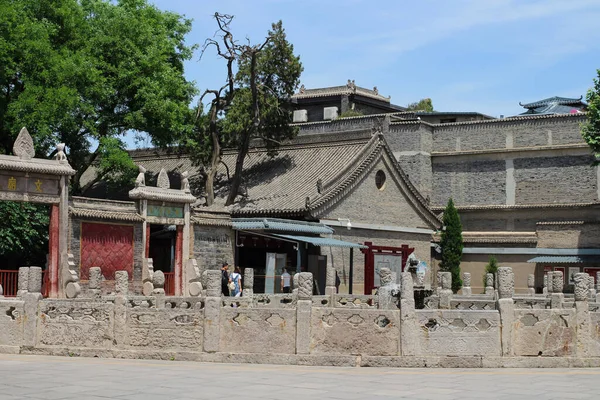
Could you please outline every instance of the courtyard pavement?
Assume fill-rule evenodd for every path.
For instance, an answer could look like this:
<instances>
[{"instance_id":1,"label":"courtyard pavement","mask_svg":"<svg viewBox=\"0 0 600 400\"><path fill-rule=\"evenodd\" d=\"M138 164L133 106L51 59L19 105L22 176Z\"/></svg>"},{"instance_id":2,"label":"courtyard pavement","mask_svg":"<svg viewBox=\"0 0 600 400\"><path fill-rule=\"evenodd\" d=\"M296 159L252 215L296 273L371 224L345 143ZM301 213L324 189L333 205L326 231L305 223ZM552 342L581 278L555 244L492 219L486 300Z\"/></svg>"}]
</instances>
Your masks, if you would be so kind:
<instances>
[{"instance_id":1,"label":"courtyard pavement","mask_svg":"<svg viewBox=\"0 0 600 400\"><path fill-rule=\"evenodd\" d=\"M600 395L600 369L410 369L311 367L237 364L212 364L172 361L128 360L11 355L0 355L0 400L27 399L141 399L145 400L196 399L282 399L286 400L307 399L438 399L597 399Z\"/></svg>"}]
</instances>

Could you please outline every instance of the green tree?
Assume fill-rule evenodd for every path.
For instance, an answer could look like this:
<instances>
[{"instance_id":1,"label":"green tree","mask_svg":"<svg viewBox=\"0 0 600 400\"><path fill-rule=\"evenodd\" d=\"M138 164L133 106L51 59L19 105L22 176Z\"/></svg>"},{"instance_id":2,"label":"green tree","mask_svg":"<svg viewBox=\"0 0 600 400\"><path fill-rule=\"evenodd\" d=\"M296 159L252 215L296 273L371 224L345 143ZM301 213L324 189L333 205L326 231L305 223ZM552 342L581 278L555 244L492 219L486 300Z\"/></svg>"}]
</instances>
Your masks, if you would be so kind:
<instances>
[{"instance_id":1,"label":"green tree","mask_svg":"<svg viewBox=\"0 0 600 400\"><path fill-rule=\"evenodd\" d=\"M44 266L46 261L45 257L48 251L49 217L49 209L47 205L2 201L0 205L0 215L4 216L0 220L0 255L2 259L2 268L15 268L30 265Z\"/></svg>"},{"instance_id":2,"label":"green tree","mask_svg":"<svg viewBox=\"0 0 600 400\"><path fill-rule=\"evenodd\" d=\"M172 12L164 12L142 0L0 0L0 150L8 151L21 127L26 125L34 139L38 156L50 155L56 143L66 142L69 161L77 172L72 181L72 194L82 193L92 184L100 180L131 179L133 164L125 160L123 137L127 132L147 133L156 146L168 146L177 141L179 134L191 130L192 113L189 106L195 91L194 84L183 77L183 62L192 57L193 47L184 44L184 36L191 30L191 22ZM116 162L108 167L104 160L94 179L82 188L80 178L87 168L100 160L100 155Z\"/></svg>"},{"instance_id":3,"label":"green tree","mask_svg":"<svg viewBox=\"0 0 600 400\"><path fill-rule=\"evenodd\" d=\"M410 111L418 111L433 112L434 110L432 103L432 100L429 98L424 98L417 102L411 103L407 106L407 110Z\"/></svg>"},{"instance_id":4,"label":"green tree","mask_svg":"<svg viewBox=\"0 0 600 400\"><path fill-rule=\"evenodd\" d=\"M188 141L196 163L205 164L207 205L211 205L214 200L214 181L217 168L221 161L221 150L224 145L238 150L234 174L231 180L226 205L234 204L242 179L243 165L252 139L259 139L263 140L270 155L275 155L277 148L283 140L294 137L298 128L290 127L292 112L291 97L298 86L300 75L303 69L298 56L294 55L292 46L288 41L281 21L273 24L264 41L259 44L240 44L235 41L230 26L233 16L215 13L215 19L218 25L218 39L207 39L203 51L214 45L219 56L226 61L227 69L226 85L218 89L206 90L201 99L206 95L213 95L208 114L203 114L202 106L199 105L198 119L192 139Z\"/></svg>"},{"instance_id":5,"label":"green tree","mask_svg":"<svg viewBox=\"0 0 600 400\"><path fill-rule=\"evenodd\" d=\"M451 198L450 198L444 211L443 218L443 228L440 241L441 251L441 259L440 268L442 271L451 272L452 276L452 290L456 293L462 286L462 281L460 271L460 264L462 256L463 247L462 226L458 212Z\"/></svg>"},{"instance_id":6,"label":"green tree","mask_svg":"<svg viewBox=\"0 0 600 400\"><path fill-rule=\"evenodd\" d=\"M587 93L586 99L588 104L587 110L588 116L587 122L582 125L582 136L591 148L596 157L597 163L600 158L600 69L597 70L598 77L594 79L594 85Z\"/></svg>"},{"instance_id":7,"label":"green tree","mask_svg":"<svg viewBox=\"0 0 600 400\"><path fill-rule=\"evenodd\" d=\"M490 273L494 275L494 281L496 278L496 276L498 268L497 260L495 256L494 255L490 255L488 261L488 262L485 267L485 273L483 276L483 287L487 287L486 286L487 281L486 276L489 272Z\"/></svg>"}]
</instances>

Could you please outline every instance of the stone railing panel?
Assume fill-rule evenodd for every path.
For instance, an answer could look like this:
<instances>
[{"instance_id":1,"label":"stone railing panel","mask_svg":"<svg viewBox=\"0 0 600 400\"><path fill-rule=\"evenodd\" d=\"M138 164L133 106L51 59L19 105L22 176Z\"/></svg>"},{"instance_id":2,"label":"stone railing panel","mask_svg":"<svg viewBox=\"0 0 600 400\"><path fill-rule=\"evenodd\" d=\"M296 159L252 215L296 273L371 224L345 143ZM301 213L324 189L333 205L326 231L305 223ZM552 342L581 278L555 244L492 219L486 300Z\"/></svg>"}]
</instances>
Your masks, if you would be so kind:
<instances>
[{"instance_id":1,"label":"stone railing panel","mask_svg":"<svg viewBox=\"0 0 600 400\"><path fill-rule=\"evenodd\" d=\"M290 294L254 294L252 303L253 307L258 308L282 308L295 309L297 302L297 296Z\"/></svg>"},{"instance_id":2,"label":"stone railing panel","mask_svg":"<svg viewBox=\"0 0 600 400\"><path fill-rule=\"evenodd\" d=\"M311 354L328 354L332 355L351 354L358 354L380 356L387 356L400 355L400 347L399 310L371 310L361 309L351 310L336 308L313 307L311 318Z\"/></svg>"},{"instance_id":3,"label":"stone railing panel","mask_svg":"<svg viewBox=\"0 0 600 400\"><path fill-rule=\"evenodd\" d=\"M24 314L24 302L19 300L0 299L0 346L19 346L23 343L24 326L23 322Z\"/></svg>"},{"instance_id":4,"label":"stone railing panel","mask_svg":"<svg viewBox=\"0 0 600 400\"><path fill-rule=\"evenodd\" d=\"M290 310L281 308L271 309L263 308L259 309L239 308L226 308L221 308L220 341L219 347L221 352L247 353L256 353L269 354L273 353L286 354L294 354L296 346L296 309Z\"/></svg>"},{"instance_id":5,"label":"stone railing panel","mask_svg":"<svg viewBox=\"0 0 600 400\"><path fill-rule=\"evenodd\" d=\"M126 317L127 331L126 342L130 348L141 349L151 348L169 351L181 349L201 351L203 343L203 330L204 312L193 308L159 308L139 308L128 308Z\"/></svg>"},{"instance_id":6,"label":"stone railing panel","mask_svg":"<svg viewBox=\"0 0 600 400\"><path fill-rule=\"evenodd\" d=\"M351 308L372 309L378 307L377 296L369 295L341 295L337 294L333 296L334 300L333 306L337 308Z\"/></svg>"},{"instance_id":7,"label":"stone railing panel","mask_svg":"<svg viewBox=\"0 0 600 400\"><path fill-rule=\"evenodd\" d=\"M67 300L40 300L39 305L37 331L37 345L42 347L53 346L63 346L87 348L111 348L113 340L113 322L114 304L106 302L78 300L71 299Z\"/></svg>"},{"instance_id":8,"label":"stone railing panel","mask_svg":"<svg viewBox=\"0 0 600 400\"><path fill-rule=\"evenodd\" d=\"M481 310L488 311L496 309L496 305L494 300L490 299L479 299L474 296L453 296L450 301L450 310Z\"/></svg>"},{"instance_id":9,"label":"stone railing panel","mask_svg":"<svg viewBox=\"0 0 600 400\"><path fill-rule=\"evenodd\" d=\"M416 314L422 333L420 337L420 348L424 355L447 356L500 356L501 350L500 327L500 316L498 311L466 311L444 310L417 310Z\"/></svg>"},{"instance_id":10,"label":"stone railing panel","mask_svg":"<svg viewBox=\"0 0 600 400\"><path fill-rule=\"evenodd\" d=\"M515 316L513 326L513 347L514 355L519 356L571 356L575 354L575 309L550 309L548 310L515 310Z\"/></svg>"},{"instance_id":11,"label":"stone railing panel","mask_svg":"<svg viewBox=\"0 0 600 400\"><path fill-rule=\"evenodd\" d=\"M551 309L551 301L549 297L545 296L539 296L535 297L527 296L513 296L514 305L515 309Z\"/></svg>"},{"instance_id":12,"label":"stone railing panel","mask_svg":"<svg viewBox=\"0 0 600 400\"><path fill-rule=\"evenodd\" d=\"M204 299L199 297L194 296L182 297L170 296L165 298L164 305L166 309L175 309L194 310L198 311L204 309Z\"/></svg>"}]
</instances>

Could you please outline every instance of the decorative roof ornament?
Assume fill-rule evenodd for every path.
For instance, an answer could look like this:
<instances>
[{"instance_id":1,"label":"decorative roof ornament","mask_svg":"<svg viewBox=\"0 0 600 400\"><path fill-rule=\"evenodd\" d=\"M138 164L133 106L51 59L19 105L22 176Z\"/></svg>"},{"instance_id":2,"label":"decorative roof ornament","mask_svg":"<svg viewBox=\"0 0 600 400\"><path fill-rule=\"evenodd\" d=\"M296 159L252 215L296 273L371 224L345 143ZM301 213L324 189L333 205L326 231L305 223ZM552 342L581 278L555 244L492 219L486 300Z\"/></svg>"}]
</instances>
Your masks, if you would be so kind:
<instances>
[{"instance_id":1,"label":"decorative roof ornament","mask_svg":"<svg viewBox=\"0 0 600 400\"><path fill-rule=\"evenodd\" d=\"M145 174L146 170L143 166L139 165L138 167L139 171L139 173L135 181L135 188L145 186Z\"/></svg>"},{"instance_id":2,"label":"decorative roof ornament","mask_svg":"<svg viewBox=\"0 0 600 400\"><path fill-rule=\"evenodd\" d=\"M299 92L301 94L305 93L306 89L305 90L305 86L303 83L300 87Z\"/></svg>"},{"instance_id":3,"label":"decorative roof ornament","mask_svg":"<svg viewBox=\"0 0 600 400\"><path fill-rule=\"evenodd\" d=\"M157 187L163 189L170 189L170 181L167 173L164 168L161 168L157 180Z\"/></svg>"},{"instance_id":4,"label":"decorative roof ornament","mask_svg":"<svg viewBox=\"0 0 600 400\"><path fill-rule=\"evenodd\" d=\"M55 160L60 162L63 163L68 163L66 155L64 151L65 145L65 143L58 143L56 147L56 154L54 158Z\"/></svg>"},{"instance_id":5,"label":"decorative roof ornament","mask_svg":"<svg viewBox=\"0 0 600 400\"><path fill-rule=\"evenodd\" d=\"M317 182L317 191L320 195L322 193L323 189L323 183L322 179L318 179Z\"/></svg>"},{"instance_id":6,"label":"decorative roof ornament","mask_svg":"<svg viewBox=\"0 0 600 400\"><path fill-rule=\"evenodd\" d=\"M189 175L188 171L185 171L181 173L181 190L187 193L189 193L191 192L190 188L188 175Z\"/></svg>"},{"instance_id":7,"label":"decorative roof ornament","mask_svg":"<svg viewBox=\"0 0 600 400\"><path fill-rule=\"evenodd\" d=\"M352 80L348 79L347 85L345 86L349 87L347 88L355 92L356 90L355 80Z\"/></svg>"},{"instance_id":8,"label":"decorative roof ornament","mask_svg":"<svg viewBox=\"0 0 600 400\"><path fill-rule=\"evenodd\" d=\"M20 132L15 141L13 147L13 154L23 159L28 160L35 156L35 151L33 141L29 133L25 127L23 127Z\"/></svg>"},{"instance_id":9,"label":"decorative roof ornament","mask_svg":"<svg viewBox=\"0 0 600 400\"><path fill-rule=\"evenodd\" d=\"M377 86L374 86L373 90L375 94L379 95L377 94L379 94Z\"/></svg>"}]
</instances>

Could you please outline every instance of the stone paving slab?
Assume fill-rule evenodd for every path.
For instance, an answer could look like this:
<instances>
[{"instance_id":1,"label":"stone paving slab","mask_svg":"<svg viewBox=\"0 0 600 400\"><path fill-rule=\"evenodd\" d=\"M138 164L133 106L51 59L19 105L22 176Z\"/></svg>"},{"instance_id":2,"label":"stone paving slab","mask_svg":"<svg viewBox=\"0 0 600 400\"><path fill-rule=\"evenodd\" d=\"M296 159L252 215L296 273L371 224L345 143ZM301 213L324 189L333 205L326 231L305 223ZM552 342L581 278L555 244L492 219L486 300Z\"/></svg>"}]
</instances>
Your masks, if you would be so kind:
<instances>
[{"instance_id":1,"label":"stone paving slab","mask_svg":"<svg viewBox=\"0 0 600 400\"><path fill-rule=\"evenodd\" d=\"M508 399L597 399L600 392L600 369L416 369L321 367L241 364L219 364L171 361L132 360L16 355L0 355L0 400L63 399L122 400L211 399L230 398L271 400L322 399L354 400L363 399L427 399L431 400Z\"/></svg>"}]
</instances>

